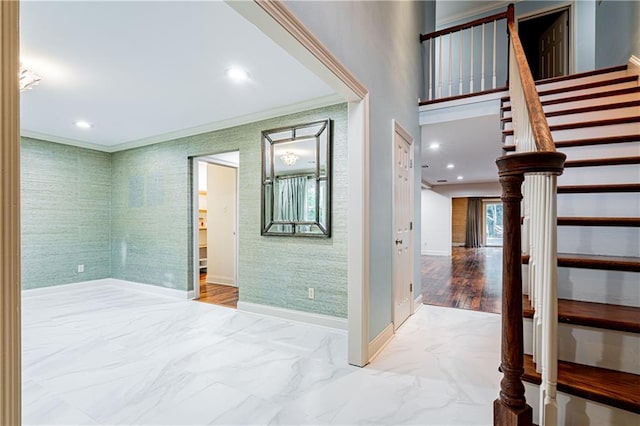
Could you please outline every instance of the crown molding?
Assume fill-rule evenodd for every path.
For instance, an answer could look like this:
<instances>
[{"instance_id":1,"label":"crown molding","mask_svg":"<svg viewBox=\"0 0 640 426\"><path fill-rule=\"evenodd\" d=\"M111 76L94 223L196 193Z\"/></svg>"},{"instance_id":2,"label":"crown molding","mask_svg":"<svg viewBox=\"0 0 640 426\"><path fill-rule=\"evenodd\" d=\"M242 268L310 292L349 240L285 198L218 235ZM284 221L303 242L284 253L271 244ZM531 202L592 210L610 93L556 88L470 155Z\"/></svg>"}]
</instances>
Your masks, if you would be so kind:
<instances>
[{"instance_id":1,"label":"crown molding","mask_svg":"<svg viewBox=\"0 0 640 426\"><path fill-rule=\"evenodd\" d=\"M55 136L23 129L21 131L21 136L89 149L110 153L166 142L177 139L260 121L304 111L328 106L346 102L343 98L336 94L329 95L293 104L223 120L185 129L165 133L110 146Z\"/></svg>"}]
</instances>

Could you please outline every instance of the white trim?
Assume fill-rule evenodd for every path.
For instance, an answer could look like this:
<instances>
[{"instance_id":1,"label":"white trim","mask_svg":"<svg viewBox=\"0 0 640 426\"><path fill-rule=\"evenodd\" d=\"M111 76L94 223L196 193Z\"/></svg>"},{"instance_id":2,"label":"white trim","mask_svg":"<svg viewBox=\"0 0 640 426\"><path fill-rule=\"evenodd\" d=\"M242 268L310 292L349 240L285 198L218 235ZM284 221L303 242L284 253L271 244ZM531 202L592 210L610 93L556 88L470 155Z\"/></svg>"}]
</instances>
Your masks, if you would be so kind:
<instances>
[{"instance_id":1,"label":"white trim","mask_svg":"<svg viewBox=\"0 0 640 426\"><path fill-rule=\"evenodd\" d=\"M444 251L440 250L422 250L421 253L421 255L437 256L451 256L451 252Z\"/></svg>"},{"instance_id":2,"label":"white trim","mask_svg":"<svg viewBox=\"0 0 640 426\"><path fill-rule=\"evenodd\" d=\"M294 113L333 105L344 102L343 98L336 94L331 94L325 96L267 110L202 125L156 135L113 145L103 145L31 131L27 129L21 129L21 135L27 137L36 139L111 153L169 141L177 139L247 124Z\"/></svg>"},{"instance_id":3,"label":"white trim","mask_svg":"<svg viewBox=\"0 0 640 426\"><path fill-rule=\"evenodd\" d=\"M287 320L300 322L308 324L342 330L347 330L347 319L338 317L283 308L273 306L242 301L238 301L237 310L240 311L272 317L282 318Z\"/></svg>"},{"instance_id":4,"label":"white trim","mask_svg":"<svg viewBox=\"0 0 640 426\"><path fill-rule=\"evenodd\" d=\"M635 55L631 55L631 56L628 62L627 74L632 75L640 75L640 58L636 57ZM640 85L640 80L639 78L638 84Z\"/></svg>"},{"instance_id":5,"label":"white trim","mask_svg":"<svg viewBox=\"0 0 640 426\"><path fill-rule=\"evenodd\" d=\"M364 366L369 362L368 350L370 327L369 320L370 316L369 307L369 230L370 216L369 203L370 186L369 172L369 95L366 95L362 102L350 102L348 112L348 182L348 251L348 315L349 321L348 360L351 365Z\"/></svg>"},{"instance_id":6,"label":"white trim","mask_svg":"<svg viewBox=\"0 0 640 426\"><path fill-rule=\"evenodd\" d=\"M194 291L189 291L169 288L143 283L134 282L120 279L110 278L107 284L113 286L124 289L138 291L163 296L180 299L189 299L193 292Z\"/></svg>"},{"instance_id":7,"label":"white trim","mask_svg":"<svg viewBox=\"0 0 640 426\"><path fill-rule=\"evenodd\" d=\"M213 275L207 274L206 278L206 282L209 284L216 284L225 285L229 286L236 287L236 285L234 277L225 276Z\"/></svg>"},{"instance_id":8,"label":"white trim","mask_svg":"<svg viewBox=\"0 0 640 426\"><path fill-rule=\"evenodd\" d=\"M424 303L423 295L421 292L414 300L414 309L413 314L414 314L423 307Z\"/></svg>"},{"instance_id":9,"label":"white trim","mask_svg":"<svg viewBox=\"0 0 640 426\"><path fill-rule=\"evenodd\" d=\"M148 284L129 281L112 278L101 279L56 285L45 287L22 290L22 297L33 297L53 294L70 289L79 288L91 288L109 286L128 290L132 290L179 299L187 299L192 298L193 291L189 291L174 289Z\"/></svg>"},{"instance_id":10,"label":"white trim","mask_svg":"<svg viewBox=\"0 0 640 426\"><path fill-rule=\"evenodd\" d=\"M373 360L376 356L380 354L384 348L388 345L394 336L394 324L390 323L368 344L369 361Z\"/></svg>"},{"instance_id":11,"label":"white trim","mask_svg":"<svg viewBox=\"0 0 640 426\"><path fill-rule=\"evenodd\" d=\"M192 177L191 181L192 187L192 209L191 213L192 219L192 266L193 270L192 283L193 290L191 290L192 294L192 299L198 299L200 296L200 287L199 283L200 277L200 252L199 229L199 162L198 157L191 158Z\"/></svg>"},{"instance_id":12,"label":"white trim","mask_svg":"<svg viewBox=\"0 0 640 426\"><path fill-rule=\"evenodd\" d=\"M25 298L54 294L64 290L73 289L77 287L89 288L110 285L112 284L110 277L105 279L101 279L62 284L22 290L22 297Z\"/></svg>"}]
</instances>

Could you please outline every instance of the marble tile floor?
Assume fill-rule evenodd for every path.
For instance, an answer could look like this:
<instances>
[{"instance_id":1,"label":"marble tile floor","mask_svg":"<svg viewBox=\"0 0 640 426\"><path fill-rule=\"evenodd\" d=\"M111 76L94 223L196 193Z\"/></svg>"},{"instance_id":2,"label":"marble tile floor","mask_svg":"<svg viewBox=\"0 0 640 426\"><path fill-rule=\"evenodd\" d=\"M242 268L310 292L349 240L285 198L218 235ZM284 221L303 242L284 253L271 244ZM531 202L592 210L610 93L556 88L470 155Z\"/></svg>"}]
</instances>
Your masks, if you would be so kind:
<instances>
[{"instance_id":1,"label":"marble tile floor","mask_svg":"<svg viewBox=\"0 0 640 426\"><path fill-rule=\"evenodd\" d=\"M425 305L403 325L383 352L366 368L353 367L346 363L347 336L345 332L241 312L219 306L175 299L106 285L100 288L68 287L54 293L23 295L23 423L27 425L127 425L131 424L162 425L484 425L492 424L492 402L498 394L499 335L500 319L499 315Z\"/></svg>"}]
</instances>

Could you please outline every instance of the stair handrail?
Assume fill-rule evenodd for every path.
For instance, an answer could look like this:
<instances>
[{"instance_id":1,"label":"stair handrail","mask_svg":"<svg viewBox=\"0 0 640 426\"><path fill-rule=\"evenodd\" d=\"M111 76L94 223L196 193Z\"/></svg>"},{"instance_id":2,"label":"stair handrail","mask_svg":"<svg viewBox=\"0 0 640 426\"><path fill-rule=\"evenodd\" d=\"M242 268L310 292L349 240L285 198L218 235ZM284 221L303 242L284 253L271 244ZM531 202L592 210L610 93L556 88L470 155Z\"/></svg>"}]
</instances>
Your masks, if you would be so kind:
<instances>
[{"instance_id":1,"label":"stair handrail","mask_svg":"<svg viewBox=\"0 0 640 426\"><path fill-rule=\"evenodd\" d=\"M425 90L427 97L421 104L438 99L453 96L484 92L488 90L497 90L497 70L496 63L498 55L496 51L497 41L497 22L507 18L508 10L447 28L420 35L420 40L423 50L425 66L424 79ZM481 27L480 40L475 43L476 49L479 45L480 55L480 73L478 86L474 79L474 60L477 55L474 46L474 27ZM485 79L485 63L487 59L485 54L489 43L491 48L491 75ZM464 30L469 30L469 57L463 58L463 34ZM454 61L459 73L457 95L453 91L453 77ZM486 44L485 25L493 23L491 39ZM448 94L443 95L443 87L445 67L447 68L448 82ZM445 36L449 36L448 41L448 58L443 58L443 52L447 47L443 42ZM458 47L453 45L453 34L458 34ZM464 82L463 73L469 71L469 80ZM467 58L469 62L469 68L464 70L464 63ZM454 48L458 49L459 54L458 58L454 58ZM438 58L434 58L436 54L437 49ZM490 78L492 82L485 81Z\"/></svg>"},{"instance_id":2,"label":"stair handrail","mask_svg":"<svg viewBox=\"0 0 640 426\"><path fill-rule=\"evenodd\" d=\"M522 252L530 254L527 295L535 309L533 331L534 335L533 352L536 368L541 372L539 425L555 426L557 422L556 384L557 380L557 214L556 203L557 177L563 171L565 155L557 152L517 30L514 17L514 7L511 3L507 10L507 29L509 36L509 86L515 154L503 156L496 161L502 190L504 233L503 251L502 336L501 369L503 375L499 397L494 403L494 425L532 425L532 409L526 402L522 375L524 371L523 321ZM524 216L521 227L521 199Z\"/></svg>"}]
</instances>

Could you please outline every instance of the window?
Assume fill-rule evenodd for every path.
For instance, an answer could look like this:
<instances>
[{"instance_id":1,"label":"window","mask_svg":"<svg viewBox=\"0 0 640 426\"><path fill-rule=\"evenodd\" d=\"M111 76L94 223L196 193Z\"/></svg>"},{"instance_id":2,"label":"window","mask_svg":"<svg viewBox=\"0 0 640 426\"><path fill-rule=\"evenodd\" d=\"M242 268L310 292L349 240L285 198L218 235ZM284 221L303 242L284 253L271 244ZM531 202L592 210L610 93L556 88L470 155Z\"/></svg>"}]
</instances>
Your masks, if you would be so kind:
<instances>
[{"instance_id":1,"label":"window","mask_svg":"<svg viewBox=\"0 0 640 426\"><path fill-rule=\"evenodd\" d=\"M503 207L501 202L489 201L484 203L485 245L488 246L503 246Z\"/></svg>"}]
</instances>

